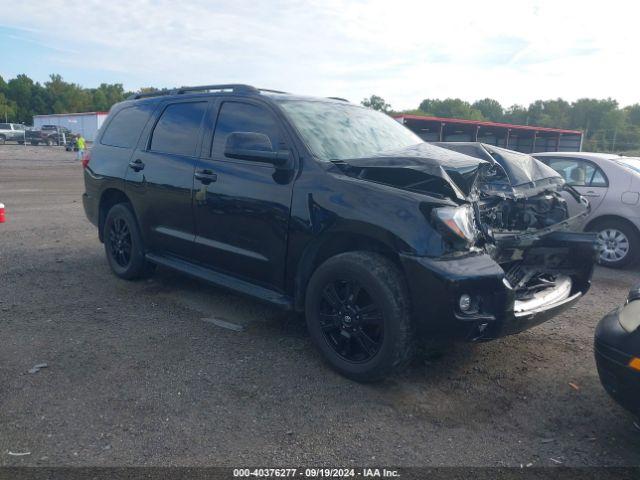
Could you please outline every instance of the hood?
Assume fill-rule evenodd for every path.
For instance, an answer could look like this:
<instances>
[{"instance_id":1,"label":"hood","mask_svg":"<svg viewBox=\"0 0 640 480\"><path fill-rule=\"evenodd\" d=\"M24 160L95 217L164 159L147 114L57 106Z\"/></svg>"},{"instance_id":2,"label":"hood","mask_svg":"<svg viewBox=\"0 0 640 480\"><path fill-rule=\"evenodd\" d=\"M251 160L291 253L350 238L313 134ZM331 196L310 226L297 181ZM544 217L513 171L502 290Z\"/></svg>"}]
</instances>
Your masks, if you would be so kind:
<instances>
[{"instance_id":1,"label":"hood","mask_svg":"<svg viewBox=\"0 0 640 480\"><path fill-rule=\"evenodd\" d=\"M564 179L554 170L530 155L478 142L443 142L434 144L441 147L480 159L484 159L492 164L492 168L486 172L479 187L487 193L510 197L520 197L534 195L547 188L564 185Z\"/></svg>"},{"instance_id":2,"label":"hood","mask_svg":"<svg viewBox=\"0 0 640 480\"><path fill-rule=\"evenodd\" d=\"M489 194L517 197L535 193L552 185L562 185L563 180L554 170L528 155L480 143L443 143L437 144L422 143L401 149L383 152L364 158L333 161L351 176L420 192L455 198L467 201L475 187Z\"/></svg>"}]
</instances>

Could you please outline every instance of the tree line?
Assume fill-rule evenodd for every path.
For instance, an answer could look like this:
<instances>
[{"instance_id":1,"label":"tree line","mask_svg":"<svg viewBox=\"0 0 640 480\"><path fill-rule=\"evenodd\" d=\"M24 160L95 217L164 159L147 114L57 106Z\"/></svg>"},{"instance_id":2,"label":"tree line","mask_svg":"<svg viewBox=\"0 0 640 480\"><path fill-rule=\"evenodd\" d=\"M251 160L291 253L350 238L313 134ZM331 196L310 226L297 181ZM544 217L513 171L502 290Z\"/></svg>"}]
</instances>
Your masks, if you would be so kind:
<instances>
[{"instance_id":1,"label":"tree line","mask_svg":"<svg viewBox=\"0 0 640 480\"><path fill-rule=\"evenodd\" d=\"M486 98L471 103L457 98L435 99L427 98L420 103L417 109L401 111L396 111L379 96L373 95L361 102L365 106L391 114L398 113L409 113L451 118L457 118L580 130L584 131L583 149L593 151L633 152L640 153L640 103L621 108L616 100L610 98L604 99L585 98L570 102L559 98L554 100L538 100L526 106L514 105L505 108L496 99ZM45 83L36 82L23 73L7 81L0 76L0 121L31 124L33 116L39 114L87 112L92 111L108 111L112 105L127 98L132 92L125 91L122 84L103 83L96 88L85 88L77 84L64 81L60 75L52 74ZM146 87L141 91L154 91L154 87Z\"/></svg>"},{"instance_id":2,"label":"tree line","mask_svg":"<svg viewBox=\"0 0 640 480\"><path fill-rule=\"evenodd\" d=\"M640 155L640 103L622 107L612 98L602 99L584 98L569 102L560 98L553 100L538 100L526 106L515 105L505 108L497 100L489 98L478 100L472 103L457 98L435 99L425 98L419 105L417 109L401 111L396 111L379 96L374 95L362 101L362 105L391 114L403 113L462 119L478 120L566 129L580 130L584 131L583 149L588 151L613 152Z\"/></svg>"}]
</instances>

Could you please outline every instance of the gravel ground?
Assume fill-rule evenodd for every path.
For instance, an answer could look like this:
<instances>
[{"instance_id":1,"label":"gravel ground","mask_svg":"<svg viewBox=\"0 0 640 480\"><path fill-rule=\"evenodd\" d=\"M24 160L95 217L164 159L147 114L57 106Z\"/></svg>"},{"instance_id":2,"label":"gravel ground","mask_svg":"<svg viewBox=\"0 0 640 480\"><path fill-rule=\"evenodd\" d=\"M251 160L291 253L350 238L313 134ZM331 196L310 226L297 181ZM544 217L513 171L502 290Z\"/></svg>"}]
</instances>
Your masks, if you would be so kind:
<instances>
[{"instance_id":1,"label":"gravel ground","mask_svg":"<svg viewBox=\"0 0 640 480\"><path fill-rule=\"evenodd\" d=\"M401 376L376 385L360 385L344 379L327 368L312 345L303 325L279 310L162 269L151 279L137 282L121 281L110 273L94 227L85 219L80 196L83 188L81 167L72 154L55 147L4 146L0 147L0 200L7 205L7 223L0 225L0 465L70 465L93 466L134 465L244 465L265 466L333 465L457 466L640 465L640 433L632 417L611 401L599 384L592 354L592 337L597 320L623 300L628 289L639 278L638 271L597 270L591 292L570 311L524 334L481 345L460 345L438 359L418 360ZM208 321L213 317L244 326L242 331L228 330ZM41 363L49 365L34 374L28 370Z\"/></svg>"}]
</instances>

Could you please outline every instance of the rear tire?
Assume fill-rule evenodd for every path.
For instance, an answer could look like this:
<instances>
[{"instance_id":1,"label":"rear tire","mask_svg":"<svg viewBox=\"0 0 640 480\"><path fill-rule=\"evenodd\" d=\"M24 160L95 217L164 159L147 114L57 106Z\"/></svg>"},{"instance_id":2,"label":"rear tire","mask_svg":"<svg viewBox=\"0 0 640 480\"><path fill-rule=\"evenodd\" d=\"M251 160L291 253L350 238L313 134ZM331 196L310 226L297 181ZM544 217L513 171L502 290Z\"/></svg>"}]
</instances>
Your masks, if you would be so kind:
<instances>
[{"instance_id":1,"label":"rear tire","mask_svg":"<svg viewBox=\"0 0 640 480\"><path fill-rule=\"evenodd\" d=\"M0 145L4 145L6 143L6 139L5 136L1 135L0 136Z\"/></svg>"},{"instance_id":2,"label":"rear tire","mask_svg":"<svg viewBox=\"0 0 640 480\"><path fill-rule=\"evenodd\" d=\"M614 219L599 221L590 226L588 230L598 233L599 255L598 262L605 266L613 268L623 268L632 264L637 260L640 253L640 236L636 230L625 222Z\"/></svg>"},{"instance_id":3,"label":"rear tire","mask_svg":"<svg viewBox=\"0 0 640 480\"><path fill-rule=\"evenodd\" d=\"M349 252L334 256L323 263L314 273L307 287L305 305L306 322L312 339L330 365L342 375L359 382L370 382L377 381L406 367L414 353L414 342L408 294L404 278L394 263L380 254L368 252Z\"/></svg>"},{"instance_id":4,"label":"rear tire","mask_svg":"<svg viewBox=\"0 0 640 480\"><path fill-rule=\"evenodd\" d=\"M154 265L146 261L144 247L136 219L129 205L124 202L113 206L107 214L103 228L103 238L107 260L114 274L121 278L129 280L145 277L153 271Z\"/></svg>"},{"instance_id":5,"label":"rear tire","mask_svg":"<svg viewBox=\"0 0 640 480\"><path fill-rule=\"evenodd\" d=\"M30 143L32 144L30 145L37 146L39 145L39 142L37 141L31 141Z\"/></svg>"},{"instance_id":6,"label":"rear tire","mask_svg":"<svg viewBox=\"0 0 640 480\"><path fill-rule=\"evenodd\" d=\"M46 141L46 145L48 146L52 146L54 145L54 141L51 139L47 139Z\"/></svg>"}]
</instances>

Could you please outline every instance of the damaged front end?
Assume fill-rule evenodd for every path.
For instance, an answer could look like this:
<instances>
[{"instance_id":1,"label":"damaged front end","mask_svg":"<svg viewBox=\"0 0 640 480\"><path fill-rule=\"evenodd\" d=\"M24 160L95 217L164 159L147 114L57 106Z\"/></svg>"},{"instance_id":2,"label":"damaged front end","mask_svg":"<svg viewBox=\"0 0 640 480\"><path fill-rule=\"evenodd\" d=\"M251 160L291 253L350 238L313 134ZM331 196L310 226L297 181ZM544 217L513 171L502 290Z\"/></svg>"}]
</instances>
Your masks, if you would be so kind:
<instances>
[{"instance_id":1,"label":"damaged front end","mask_svg":"<svg viewBox=\"0 0 640 480\"><path fill-rule=\"evenodd\" d=\"M503 282L513 300L513 321L502 327L500 334L516 332L547 319L576 300L588 290L596 256L596 242L593 234L576 232L590 209L588 201L573 189L552 169L527 155L487 145L475 143L471 144L443 144L442 146L489 162L479 174L468 198L474 210L474 219L480 233L477 242L504 271ZM581 206L577 215L570 217L568 202L575 202Z\"/></svg>"},{"instance_id":2,"label":"damaged front end","mask_svg":"<svg viewBox=\"0 0 640 480\"><path fill-rule=\"evenodd\" d=\"M371 158L336 162L343 172L350 176L421 193L450 201L450 205L424 203L420 208L443 239L446 253L435 258L405 258L405 267L420 279L418 283L434 290L435 298L448 298L448 305L418 304L419 315L429 314L440 319L452 310L467 339L485 340L520 331L546 320L573 303L588 290L596 256L595 235L577 232L590 205L553 170L530 156L480 143L446 143L436 146L425 144ZM570 217L568 202L576 202L581 206L579 215ZM420 292L414 290L414 298L420 298ZM423 287L409 285L411 289Z\"/></svg>"}]
</instances>

